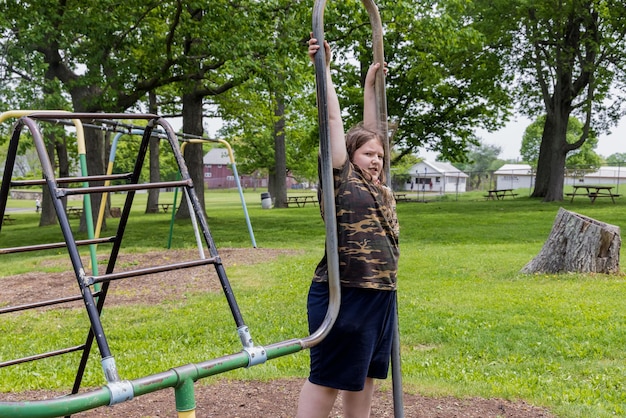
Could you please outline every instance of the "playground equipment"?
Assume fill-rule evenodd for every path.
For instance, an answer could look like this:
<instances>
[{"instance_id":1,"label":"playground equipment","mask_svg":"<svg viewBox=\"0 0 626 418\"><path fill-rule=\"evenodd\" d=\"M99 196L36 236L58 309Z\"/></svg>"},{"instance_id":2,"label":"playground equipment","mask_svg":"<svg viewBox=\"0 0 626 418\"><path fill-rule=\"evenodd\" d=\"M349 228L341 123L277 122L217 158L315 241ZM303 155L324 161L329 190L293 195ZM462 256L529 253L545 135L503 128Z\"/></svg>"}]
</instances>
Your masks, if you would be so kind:
<instances>
[{"instance_id":1,"label":"playground equipment","mask_svg":"<svg viewBox=\"0 0 626 418\"><path fill-rule=\"evenodd\" d=\"M255 249L257 246L256 241L250 220L237 169L236 163L232 149L230 145L227 141L220 139L213 139L200 137L183 133L176 136L183 141L181 148L181 153L184 153L184 147L189 143L218 143L226 148L229 156L229 159L239 194L246 222L252 245ZM135 128L125 132L116 132L111 144L107 169L107 175L112 174L117 149L117 145L122 135L126 134L139 135L143 135L144 129L139 129ZM172 207L172 216L170 224L170 233L168 238L167 249L171 248L172 237L178 198L179 187L176 187ZM104 218L105 203L107 198L108 193L104 192L102 196L95 236L99 236L102 222ZM202 254L202 246L198 228L194 218L192 217L193 226L200 253ZM159 138L166 138L165 134L155 131L152 135ZM188 207L192 207L188 196L184 195L187 199ZM109 185L111 181L107 180L105 186Z\"/></svg>"},{"instance_id":2,"label":"playground equipment","mask_svg":"<svg viewBox=\"0 0 626 418\"><path fill-rule=\"evenodd\" d=\"M322 184L332 184L332 168L330 154L330 149L325 149L321 146L330 142L328 124L327 94L326 89L325 54L317 53L315 57L317 103L318 103L318 117L320 141L320 153L322 157ZM399 418L404 416L403 407L403 402L398 315L396 310L396 326L393 337L391 358L392 368L394 416ZM373 58L375 63L380 63L383 69L384 61L383 32L381 18L377 7L373 0L361 0L369 15L372 32ZM377 112L378 128L383 138L389 138L386 93L384 75L383 71L378 71L376 80L375 89L377 105ZM316 0L314 6L312 24L313 37L317 39L319 44L323 46L324 38L324 11L327 0ZM384 140L384 158L385 176L388 186L391 187L389 142ZM330 191L323 196L326 201L334 201L333 188L325 188L325 192ZM327 224L327 237L332 235ZM327 218L336 215L332 212Z\"/></svg>"},{"instance_id":3,"label":"playground equipment","mask_svg":"<svg viewBox=\"0 0 626 418\"><path fill-rule=\"evenodd\" d=\"M237 368L248 367L313 346L325 337L335 321L339 308L339 287L338 268L330 274L331 297L327 314L321 327L308 337L291 339L264 346L255 345L248 327L244 321L232 290L181 152L176 134L168 123L157 115L147 114L116 114L49 112L34 112L21 117L15 124L9 145L0 191L0 214L4 215L10 188L29 185L42 185L49 190L64 240L60 242L0 249L0 255L22 252L66 248L81 295L0 308L0 315L82 300L89 320L89 330L84 344L1 362L0 368L74 352L82 352L71 394L60 398L21 402L0 402L0 417L52 417L65 416L106 405L114 405L144 394L170 387L174 388L178 417L195 418L194 381ZM101 317L111 282L156 273L213 265L237 328L237 333L242 344L242 351L207 361L176 367L164 372L131 380L122 379L107 339ZM207 257L153 267L146 267L125 271L116 271L116 262L122 248L123 236L130 218L133 201L137 191L166 187L181 187L189 198L191 216L197 221L209 253ZM56 178L38 123L65 120L98 122L98 126L118 127L120 120L147 120L133 172L128 173ZM64 197L126 191L125 201L115 235L108 237L97 237L76 241L63 204ZM175 181L141 184L139 180L151 137L157 128L164 133L180 170L181 178ZM43 180L20 181L12 178L19 143L24 129L30 133L42 166ZM101 388L83 393L78 393L94 341L100 354L100 361L106 383ZM78 247L110 244L111 248L105 274L99 274L84 267ZM336 243L327 254L333 265L338 266ZM113 180L124 181L126 184L97 186L93 182L109 182ZM336 241L336 231L327 242ZM82 187L67 187L76 183Z\"/></svg>"}]
</instances>

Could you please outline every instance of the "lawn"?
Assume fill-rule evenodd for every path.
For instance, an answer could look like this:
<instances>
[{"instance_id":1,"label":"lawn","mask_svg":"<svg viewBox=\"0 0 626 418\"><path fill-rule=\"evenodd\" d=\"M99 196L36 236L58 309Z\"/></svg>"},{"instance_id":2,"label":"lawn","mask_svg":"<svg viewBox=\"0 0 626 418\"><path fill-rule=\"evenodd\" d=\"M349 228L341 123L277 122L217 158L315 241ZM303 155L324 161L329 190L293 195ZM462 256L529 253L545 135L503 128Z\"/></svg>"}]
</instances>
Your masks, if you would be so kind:
<instances>
[{"instance_id":1,"label":"lawn","mask_svg":"<svg viewBox=\"0 0 626 418\"><path fill-rule=\"evenodd\" d=\"M484 201L481 194L468 194L424 203L402 202L397 205L401 228L401 255L399 281L399 307L404 391L433 395L496 397L525 400L536 405L545 406L560 417L605 417L626 415L626 302L623 277L585 274L523 275L518 271L540 251L560 207L626 228L626 200L589 202L585 200L547 204L521 196L514 200ZM323 251L324 231L317 207L262 210L259 191L246 191L245 196L258 247L300 250L297 256L285 256L261 264L232 266L227 272L243 314L257 345L306 335L306 292L313 270ZM145 304L106 308L103 322L122 377L130 379L241 350L222 295L209 294L189 297L185 303L173 302L158 307ZM72 331L86 320L82 310L59 309L45 312L13 314L0 318L0 361L39 350L46 344L67 338L84 338L84 333ZM35 388L67 388L71 383L77 358L68 356L0 370L0 391L17 391ZM252 247L237 192L208 192L206 197L209 226L218 248ZM139 195L124 240L125 248L138 252L166 248L172 214L143 215L145 196ZM16 222L0 231L0 248L59 239L59 227L38 228L34 210L15 213ZM243 379L268 379L306 376L308 359L306 350L253 368L228 372L228 377ZM44 253L3 255L0 277L45 268L41 263ZM191 227L178 220L173 227L172 247L193 247L195 243ZM103 380L95 351L84 384L101 387ZM63 249L45 253L45 257L64 257ZM160 201L170 201L173 196L165 193ZM9 201L9 208L25 204ZM109 231L117 221L108 219Z\"/></svg>"}]
</instances>

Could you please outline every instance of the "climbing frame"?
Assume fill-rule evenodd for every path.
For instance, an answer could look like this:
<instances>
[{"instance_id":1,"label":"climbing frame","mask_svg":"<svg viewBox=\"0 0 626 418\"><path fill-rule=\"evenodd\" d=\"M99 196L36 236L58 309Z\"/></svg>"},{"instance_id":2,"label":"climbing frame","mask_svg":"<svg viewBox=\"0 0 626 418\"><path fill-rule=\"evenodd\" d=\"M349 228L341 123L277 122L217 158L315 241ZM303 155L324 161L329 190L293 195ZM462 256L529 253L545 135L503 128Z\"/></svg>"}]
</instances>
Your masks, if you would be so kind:
<instances>
[{"instance_id":1,"label":"climbing frame","mask_svg":"<svg viewBox=\"0 0 626 418\"><path fill-rule=\"evenodd\" d=\"M316 344L326 335L335 319L338 306L330 305L328 318L320 329L306 338L286 340L263 347L255 345L237 303L180 149L177 136L170 125L159 116L150 114L103 114L55 112L33 112L21 117L15 124L10 141L0 191L0 213L4 215L11 188L36 185L48 188L64 241L11 248L0 248L0 255L22 252L67 248L79 295L0 308L0 315L82 301L89 320L84 343L0 362L0 368L76 352L82 352L71 394L63 398L28 402L0 402L0 416L23 417L50 417L65 416L104 405L113 405L143 394L169 387L175 388L176 406L180 416L193 417L195 409L193 384L196 380L237 368L260 364L269 359L293 353ZM101 318L111 282L175 270L183 270L203 266L213 266L233 317L242 347L241 352L196 364L175 367L166 372L129 381L121 378ZM142 267L121 271L116 264L123 245L123 238L130 216L136 192L156 188L181 188L187 199L191 215L208 251L208 257L202 250L196 259L149 267ZM56 178L39 124L72 120L79 131L84 124L120 132L142 129L143 133L134 169L128 173L89 176L84 170L79 177ZM77 240L71 228L64 202L65 198L76 195L85 196L123 191L126 196L115 235L101 238L90 234L88 239ZM140 175L146 158L150 137L158 135L168 142L180 172L180 180L154 183L140 183ZM12 178L20 140L25 140L24 129L30 134L41 163L43 179L23 181ZM94 342L99 353L105 384L102 388L86 393L79 392ZM91 252L97 245L108 248L108 262L104 273L98 274L96 261L92 262L91 270L83 264L78 247L89 246ZM148 122L144 128L125 124L136 120ZM85 204L84 215L87 219L92 209ZM78 143L79 155L85 147L85 143ZM79 133L79 140L85 136ZM112 180L119 184L111 185Z\"/></svg>"}]
</instances>

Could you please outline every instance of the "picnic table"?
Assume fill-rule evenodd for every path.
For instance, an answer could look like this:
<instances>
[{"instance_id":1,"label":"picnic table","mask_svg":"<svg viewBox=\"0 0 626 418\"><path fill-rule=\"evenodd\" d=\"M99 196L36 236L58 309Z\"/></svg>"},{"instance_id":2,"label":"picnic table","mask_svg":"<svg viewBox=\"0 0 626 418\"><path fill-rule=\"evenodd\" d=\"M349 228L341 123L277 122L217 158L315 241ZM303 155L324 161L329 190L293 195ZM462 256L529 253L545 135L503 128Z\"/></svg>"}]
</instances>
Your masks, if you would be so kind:
<instances>
[{"instance_id":1,"label":"picnic table","mask_svg":"<svg viewBox=\"0 0 626 418\"><path fill-rule=\"evenodd\" d=\"M612 193L614 186L581 185L573 185L573 193L567 193L566 196L571 196L570 202L571 204L576 196L584 196L589 198L592 204L597 198L604 197L611 198L612 202L615 203L615 197L619 197L621 195Z\"/></svg>"},{"instance_id":2,"label":"picnic table","mask_svg":"<svg viewBox=\"0 0 626 418\"><path fill-rule=\"evenodd\" d=\"M513 189L491 189L493 190L488 190L488 194L484 196L487 200L502 200L508 196L509 197L514 198L518 195L517 193L513 193Z\"/></svg>"},{"instance_id":3,"label":"picnic table","mask_svg":"<svg viewBox=\"0 0 626 418\"><path fill-rule=\"evenodd\" d=\"M399 192L394 193L394 195L395 201L408 201L410 200L407 195L407 193Z\"/></svg>"},{"instance_id":4,"label":"picnic table","mask_svg":"<svg viewBox=\"0 0 626 418\"><path fill-rule=\"evenodd\" d=\"M15 218L12 218L10 214L4 214L3 217L2 224L6 224L5 223L9 224L13 224L13 223L15 220Z\"/></svg>"},{"instance_id":5,"label":"picnic table","mask_svg":"<svg viewBox=\"0 0 626 418\"><path fill-rule=\"evenodd\" d=\"M66 214L67 212L68 216L75 216L79 219L83 212L83 208L78 207L68 206L66 209Z\"/></svg>"},{"instance_id":6,"label":"picnic table","mask_svg":"<svg viewBox=\"0 0 626 418\"><path fill-rule=\"evenodd\" d=\"M164 213L167 213L169 209L169 207L173 204L167 203L159 203Z\"/></svg>"},{"instance_id":7,"label":"picnic table","mask_svg":"<svg viewBox=\"0 0 626 418\"><path fill-rule=\"evenodd\" d=\"M287 206L293 205L294 204L298 206L296 207L304 207L307 203L311 203L315 206L316 205L318 201L316 196L310 195L301 195L299 196L287 196Z\"/></svg>"}]
</instances>

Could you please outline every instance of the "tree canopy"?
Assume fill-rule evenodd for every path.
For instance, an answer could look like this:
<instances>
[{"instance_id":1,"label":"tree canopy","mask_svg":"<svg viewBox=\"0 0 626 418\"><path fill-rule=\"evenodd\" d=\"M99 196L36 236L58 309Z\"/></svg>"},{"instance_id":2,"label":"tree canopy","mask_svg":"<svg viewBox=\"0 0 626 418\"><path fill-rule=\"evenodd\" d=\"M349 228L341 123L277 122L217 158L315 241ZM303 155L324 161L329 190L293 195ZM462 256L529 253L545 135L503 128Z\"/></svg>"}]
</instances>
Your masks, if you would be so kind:
<instances>
[{"instance_id":1,"label":"tree canopy","mask_svg":"<svg viewBox=\"0 0 626 418\"><path fill-rule=\"evenodd\" d=\"M626 10L620 0L574 0L565 2L552 0L529 2L521 0L477 0L468 5L468 14L475 23L477 28L491 40L491 45L500 52L497 63L513 76L512 91L520 110L530 117L546 114L537 164L537 178L533 195L547 201L562 200L565 163L567 154L582 147L592 131L603 132L624 114L624 96L616 93L624 88L626 80L625 64L626 58L626 45L624 38L626 31ZM583 124L581 135L573 142L566 140L569 116L576 116Z\"/></svg>"},{"instance_id":2,"label":"tree canopy","mask_svg":"<svg viewBox=\"0 0 626 418\"><path fill-rule=\"evenodd\" d=\"M520 150L520 154L523 160L536 168L539 156L541 141L546 118L544 114L527 127L524 133ZM579 148L570 152L565 163L567 168L585 168L590 169L599 167L601 163L601 157L593 150L597 147L598 139L592 132L583 145ZM569 143L573 143L579 140L583 132L583 123L579 121L576 117L570 116L567 130L566 139Z\"/></svg>"},{"instance_id":3,"label":"tree canopy","mask_svg":"<svg viewBox=\"0 0 626 418\"><path fill-rule=\"evenodd\" d=\"M0 6L2 95L7 106L59 107L77 111L133 111L146 109L148 93L156 95L157 110L180 116L183 97L194 97L201 110L200 123L184 122L183 126L202 129L201 119L210 105L226 123L222 134L233 142L241 168L267 170L277 182L285 171L307 180L315 176L317 158L313 72L306 53L311 17L310 5L297 0L239 1L216 0L205 6L186 1L110 1L60 2L39 0L4 2ZM471 159L469 152L479 144L475 129L496 130L508 120L514 101L527 116L546 115L538 160L538 178L534 195L550 200L562 198L562 177L566 155L582 148L592 132L603 132L623 113L624 97L614 93L624 86L625 10L617 0L575 0L570 2L506 0L378 1L385 32L385 53L389 66L387 101L395 148L394 158L399 160L423 147L438 152L445 159L458 162ZM370 22L360 0L328 3L325 15L326 39L331 43L336 57L332 68L348 126L362 118L362 82L372 58ZM578 139L566 139L566 125L571 115L583 122ZM103 171L103 146L93 146L91 169ZM92 144L103 144L99 137Z\"/></svg>"}]
</instances>

